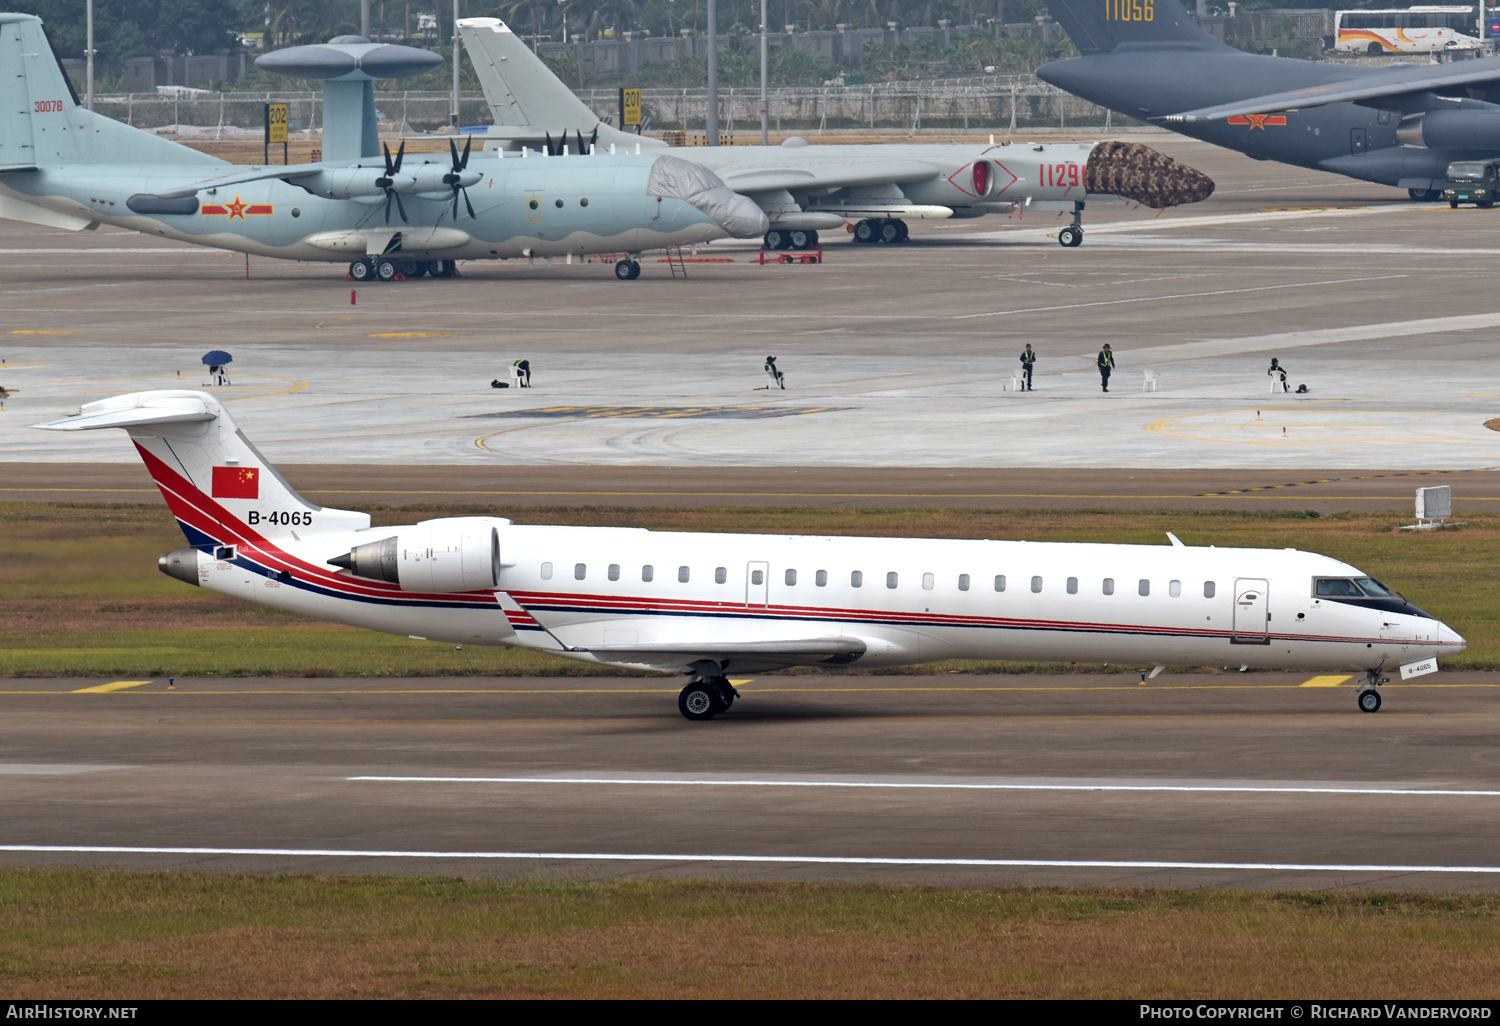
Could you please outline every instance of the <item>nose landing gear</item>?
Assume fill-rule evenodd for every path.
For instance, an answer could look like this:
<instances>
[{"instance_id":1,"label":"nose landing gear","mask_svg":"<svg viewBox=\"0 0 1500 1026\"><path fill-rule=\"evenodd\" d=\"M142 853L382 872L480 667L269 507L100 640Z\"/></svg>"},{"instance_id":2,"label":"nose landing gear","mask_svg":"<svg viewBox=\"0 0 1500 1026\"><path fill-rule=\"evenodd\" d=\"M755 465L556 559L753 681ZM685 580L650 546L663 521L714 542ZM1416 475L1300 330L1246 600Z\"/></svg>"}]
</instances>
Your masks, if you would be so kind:
<instances>
[{"instance_id":1,"label":"nose landing gear","mask_svg":"<svg viewBox=\"0 0 1500 1026\"><path fill-rule=\"evenodd\" d=\"M1085 204L1081 201L1075 201L1074 206L1072 223L1061 230L1057 236L1059 244L1066 248L1075 248L1083 244L1083 228L1081 222L1081 217Z\"/></svg>"},{"instance_id":2,"label":"nose landing gear","mask_svg":"<svg viewBox=\"0 0 1500 1026\"><path fill-rule=\"evenodd\" d=\"M1365 681L1363 681L1357 696L1357 702L1361 711L1368 713L1375 713L1381 708L1382 700L1376 688L1389 681L1377 670L1367 670Z\"/></svg>"}]
</instances>

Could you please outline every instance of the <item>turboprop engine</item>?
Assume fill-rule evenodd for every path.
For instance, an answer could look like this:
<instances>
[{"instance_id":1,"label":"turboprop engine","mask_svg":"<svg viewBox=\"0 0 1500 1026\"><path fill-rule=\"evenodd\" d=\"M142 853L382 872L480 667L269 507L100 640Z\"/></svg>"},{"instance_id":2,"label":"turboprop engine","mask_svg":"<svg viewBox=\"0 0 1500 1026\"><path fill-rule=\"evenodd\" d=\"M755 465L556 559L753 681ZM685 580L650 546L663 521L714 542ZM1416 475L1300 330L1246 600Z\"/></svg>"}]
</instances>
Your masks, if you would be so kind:
<instances>
[{"instance_id":1,"label":"turboprop engine","mask_svg":"<svg viewBox=\"0 0 1500 1026\"><path fill-rule=\"evenodd\" d=\"M400 191L414 191L417 182L407 175L389 175L384 168L355 166L346 168L326 169L288 180L313 195L338 200L350 199L374 205L385 201L387 186Z\"/></svg>"},{"instance_id":2,"label":"turboprop engine","mask_svg":"<svg viewBox=\"0 0 1500 1026\"><path fill-rule=\"evenodd\" d=\"M328 564L349 570L354 576L398 584L403 591L435 593L454 593L496 588L501 567L499 531L494 520L486 518L447 518L422 522L383 539L355 546L348 552L328 560Z\"/></svg>"}]
</instances>

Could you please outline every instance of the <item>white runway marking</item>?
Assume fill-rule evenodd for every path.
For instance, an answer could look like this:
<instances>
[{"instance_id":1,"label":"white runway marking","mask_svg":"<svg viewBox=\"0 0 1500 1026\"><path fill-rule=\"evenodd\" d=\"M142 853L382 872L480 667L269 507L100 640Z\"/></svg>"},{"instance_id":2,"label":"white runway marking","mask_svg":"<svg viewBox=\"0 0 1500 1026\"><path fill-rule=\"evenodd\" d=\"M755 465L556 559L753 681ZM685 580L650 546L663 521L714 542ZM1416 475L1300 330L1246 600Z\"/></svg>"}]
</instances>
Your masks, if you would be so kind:
<instances>
[{"instance_id":1,"label":"white runway marking","mask_svg":"<svg viewBox=\"0 0 1500 1026\"><path fill-rule=\"evenodd\" d=\"M367 858L678 862L920 866L957 866L1009 868L1074 868L1203 870L1500 874L1500 866L1470 866L1224 862L1187 862L1144 860L1068 860L868 857L850 856L659 853L512 852L508 851L419 851L336 849L25 845L0 845L0 852L80 854L177 855Z\"/></svg>"},{"instance_id":2,"label":"white runway marking","mask_svg":"<svg viewBox=\"0 0 1500 1026\"><path fill-rule=\"evenodd\" d=\"M1034 784L1024 783L894 782L629 778L401 776L368 775L345 778L352 782L535 784L764 787L946 790L1219 793L1318 794L1400 796L1500 797L1500 790L1474 790L1216 785Z\"/></svg>"},{"instance_id":3,"label":"white runway marking","mask_svg":"<svg viewBox=\"0 0 1500 1026\"><path fill-rule=\"evenodd\" d=\"M1132 358L1196 359L1301 347L1439 333L1492 329L1500 326L1500 314L1490 312L1302 331L1223 339L1213 339L1142 348L1128 351Z\"/></svg>"},{"instance_id":4,"label":"white runway marking","mask_svg":"<svg viewBox=\"0 0 1500 1026\"><path fill-rule=\"evenodd\" d=\"M952 319L960 320L1009 315L1032 312L1048 312L1093 307L1163 301L1190 298L1200 298L1296 288L1325 286L1408 277L1402 274L1323 281L1299 282L1262 286L1157 296L1143 296L1061 305L1015 309L953 316ZM1188 346L1197 344L1188 342Z\"/></svg>"}]
</instances>

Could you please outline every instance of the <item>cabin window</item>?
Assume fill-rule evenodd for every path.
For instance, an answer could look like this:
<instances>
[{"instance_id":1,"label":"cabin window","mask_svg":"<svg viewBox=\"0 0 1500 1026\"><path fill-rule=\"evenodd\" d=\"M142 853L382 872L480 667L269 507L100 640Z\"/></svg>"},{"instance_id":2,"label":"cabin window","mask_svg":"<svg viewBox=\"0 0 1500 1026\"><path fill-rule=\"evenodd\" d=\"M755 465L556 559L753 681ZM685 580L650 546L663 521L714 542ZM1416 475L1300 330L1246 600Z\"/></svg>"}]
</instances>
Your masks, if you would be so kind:
<instances>
[{"instance_id":1,"label":"cabin window","mask_svg":"<svg viewBox=\"0 0 1500 1026\"><path fill-rule=\"evenodd\" d=\"M727 568L721 566L715 568L714 579L716 584L724 584L727 580Z\"/></svg>"},{"instance_id":2,"label":"cabin window","mask_svg":"<svg viewBox=\"0 0 1500 1026\"><path fill-rule=\"evenodd\" d=\"M787 569L785 572L785 584L788 586L795 586L797 582L797 571L794 569Z\"/></svg>"},{"instance_id":3,"label":"cabin window","mask_svg":"<svg viewBox=\"0 0 1500 1026\"><path fill-rule=\"evenodd\" d=\"M543 580L551 580L553 573L553 564L550 562L542 562L540 570L540 575Z\"/></svg>"},{"instance_id":4,"label":"cabin window","mask_svg":"<svg viewBox=\"0 0 1500 1026\"><path fill-rule=\"evenodd\" d=\"M1180 580L1173 580L1169 582L1169 597L1180 597L1182 588Z\"/></svg>"},{"instance_id":5,"label":"cabin window","mask_svg":"<svg viewBox=\"0 0 1500 1026\"><path fill-rule=\"evenodd\" d=\"M1104 595L1109 596L1115 594L1115 581L1111 578L1104 578L1102 586L1102 591Z\"/></svg>"},{"instance_id":6,"label":"cabin window","mask_svg":"<svg viewBox=\"0 0 1500 1026\"><path fill-rule=\"evenodd\" d=\"M1006 579L1005 575L997 575L994 579L994 590L997 592L1004 592L1006 588Z\"/></svg>"},{"instance_id":7,"label":"cabin window","mask_svg":"<svg viewBox=\"0 0 1500 1026\"><path fill-rule=\"evenodd\" d=\"M587 569L586 564L582 563L575 564L574 575L576 580L582 580L586 579Z\"/></svg>"},{"instance_id":8,"label":"cabin window","mask_svg":"<svg viewBox=\"0 0 1500 1026\"><path fill-rule=\"evenodd\" d=\"M1078 588L1078 579L1075 577L1068 577L1066 583L1066 590L1068 594L1077 594Z\"/></svg>"},{"instance_id":9,"label":"cabin window","mask_svg":"<svg viewBox=\"0 0 1500 1026\"><path fill-rule=\"evenodd\" d=\"M828 575L826 570L817 570L815 574L815 585L818 587L824 587L827 585Z\"/></svg>"},{"instance_id":10,"label":"cabin window","mask_svg":"<svg viewBox=\"0 0 1500 1026\"><path fill-rule=\"evenodd\" d=\"M678 581L681 583L688 583L690 579L690 568L687 566L680 566L678 572Z\"/></svg>"},{"instance_id":11,"label":"cabin window","mask_svg":"<svg viewBox=\"0 0 1500 1026\"><path fill-rule=\"evenodd\" d=\"M970 576L967 574L961 574L958 579L958 587L960 591L968 591L970 588Z\"/></svg>"},{"instance_id":12,"label":"cabin window","mask_svg":"<svg viewBox=\"0 0 1500 1026\"><path fill-rule=\"evenodd\" d=\"M651 565L642 565L641 578L643 582L649 582L653 581L654 575L654 567Z\"/></svg>"},{"instance_id":13,"label":"cabin window","mask_svg":"<svg viewBox=\"0 0 1500 1026\"><path fill-rule=\"evenodd\" d=\"M764 581L764 572L758 569L751 572L751 584L755 586L763 585Z\"/></svg>"},{"instance_id":14,"label":"cabin window","mask_svg":"<svg viewBox=\"0 0 1500 1026\"><path fill-rule=\"evenodd\" d=\"M851 588L861 588L863 576L861 571L853 571L851 574Z\"/></svg>"},{"instance_id":15,"label":"cabin window","mask_svg":"<svg viewBox=\"0 0 1500 1026\"><path fill-rule=\"evenodd\" d=\"M1141 596L1149 596L1150 592L1150 581L1147 579L1141 579L1138 583L1138 594Z\"/></svg>"},{"instance_id":16,"label":"cabin window","mask_svg":"<svg viewBox=\"0 0 1500 1026\"><path fill-rule=\"evenodd\" d=\"M898 586L899 577L897 572L888 572L886 576L886 585L888 589L896 589Z\"/></svg>"},{"instance_id":17,"label":"cabin window","mask_svg":"<svg viewBox=\"0 0 1500 1026\"><path fill-rule=\"evenodd\" d=\"M1216 589L1215 581L1204 581L1203 592L1205 598L1211 598L1215 597Z\"/></svg>"},{"instance_id":18,"label":"cabin window","mask_svg":"<svg viewBox=\"0 0 1500 1026\"><path fill-rule=\"evenodd\" d=\"M935 575L932 573L924 573L922 579L922 588L925 590L933 590L935 586Z\"/></svg>"},{"instance_id":19,"label":"cabin window","mask_svg":"<svg viewBox=\"0 0 1500 1026\"><path fill-rule=\"evenodd\" d=\"M1041 593L1043 586L1043 578L1040 576L1033 576L1031 579L1031 591L1034 593Z\"/></svg>"},{"instance_id":20,"label":"cabin window","mask_svg":"<svg viewBox=\"0 0 1500 1026\"><path fill-rule=\"evenodd\" d=\"M620 566L617 564L610 564L608 567L607 576L609 581L618 581L620 574Z\"/></svg>"}]
</instances>

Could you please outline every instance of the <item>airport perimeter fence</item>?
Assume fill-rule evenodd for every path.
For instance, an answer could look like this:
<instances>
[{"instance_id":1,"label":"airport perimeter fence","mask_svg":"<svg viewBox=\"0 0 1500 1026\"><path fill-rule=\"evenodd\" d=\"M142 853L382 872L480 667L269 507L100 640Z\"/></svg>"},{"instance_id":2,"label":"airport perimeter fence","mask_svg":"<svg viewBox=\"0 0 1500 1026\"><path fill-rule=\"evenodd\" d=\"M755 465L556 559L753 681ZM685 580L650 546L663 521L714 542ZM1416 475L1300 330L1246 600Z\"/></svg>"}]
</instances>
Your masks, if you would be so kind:
<instances>
[{"instance_id":1,"label":"airport perimeter fence","mask_svg":"<svg viewBox=\"0 0 1500 1026\"><path fill-rule=\"evenodd\" d=\"M968 81L895 82L853 86L788 87L769 90L769 120L772 131L817 131L843 129L923 130L938 129L1002 131L1031 128L1107 127L1137 122L1116 118L1099 106L1067 94L1027 74ZM95 111L142 129L201 138L260 138L264 123L264 103L288 103L290 130L312 136L322 132L322 93L177 92L172 94L96 95ZM436 131L449 123L451 93L380 91L375 102L384 133L418 134ZM701 89L643 89L643 110L649 131L703 132L708 93ZM720 131L748 138L759 133L760 90L725 86L719 91ZM613 123L618 117L618 92L614 88L577 90L578 97L603 120ZM461 93L461 122L465 127L493 122L481 92Z\"/></svg>"}]
</instances>

